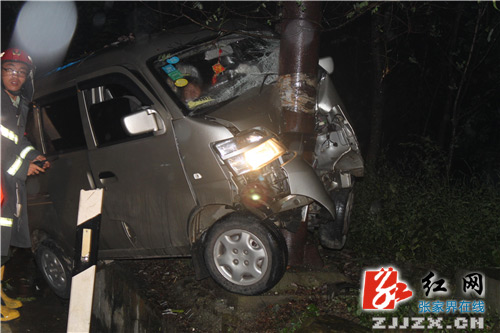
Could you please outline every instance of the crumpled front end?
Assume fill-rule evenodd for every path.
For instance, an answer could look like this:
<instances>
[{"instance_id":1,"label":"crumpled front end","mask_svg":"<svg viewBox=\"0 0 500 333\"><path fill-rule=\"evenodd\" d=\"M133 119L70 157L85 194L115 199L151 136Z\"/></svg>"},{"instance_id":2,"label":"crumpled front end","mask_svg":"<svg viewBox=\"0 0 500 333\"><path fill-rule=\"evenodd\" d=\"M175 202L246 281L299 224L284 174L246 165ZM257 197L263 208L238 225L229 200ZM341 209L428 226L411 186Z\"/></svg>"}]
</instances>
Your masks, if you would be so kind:
<instances>
[{"instance_id":1,"label":"crumpled front end","mask_svg":"<svg viewBox=\"0 0 500 333\"><path fill-rule=\"evenodd\" d=\"M314 170L334 203L335 215L331 213L332 209L323 205L334 218L330 218L321 213L323 209L316 204L310 206L309 223L318 225L320 241L323 246L334 249L341 249L345 244L350 222L350 217L354 196L353 189L354 177L362 177L364 173L364 165L358 141L349 120L342 102L329 76L323 72L319 85L316 110L316 126L317 134L314 154L315 158L313 164Z\"/></svg>"},{"instance_id":2,"label":"crumpled front end","mask_svg":"<svg viewBox=\"0 0 500 333\"><path fill-rule=\"evenodd\" d=\"M282 192L271 206L276 222L293 232L297 230L301 222L307 221L309 230L318 229L321 244L327 248L340 249L345 245L350 222L350 217L354 196L353 189L355 177L362 177L364 173L364 163L355 133L350 123L344 107L329 76L324 71L318 86L318 93L315 118L316 122L315 129L317 133L314 154L314 159L311 166L300 157L289 153L280 158L280 168L284 173L285 181L288 191L284 197Z\"/></svg>"},{"instance_id":3,"label":"crumpled front end","mask_svg":"<svg viewBox=\"0 0 500 333\"><path fill-rule=\"evenodd\" d=\"M234 138L215 143L212 146L221 163L229 169L235 189L234 205L237 209L244 208L262 219L270 219L276 224L293 232L298 230L301 222L307 221L310 229L318 228L321 243L324 247L339 249L344 246L348 229L353 197L353 177L363 176L364 168L357 138L345 113L343 105L328 75L325 73L320 79L316 111L316 127L317 135L312 166L304 161L301 156L289 151L283 144L278 135L268 128L256 127L237 133ZM242 129L243 114L247 114L242 110L239 121L228 119ZM220 109L215 115L219 117L225 114ZM262 122L269 126L272 122Z\"/></svg>"},{"instance_id":4,"label":"crumpled front end","mask_svg":"<svg viewBox=\"0 0 500 333\"><path fill-rule=\"evenodd\" d=\"M362 177L364 173L364 168L363 161L356 136L354 131L345 112L345 108L342 103L329 76L325 74L321 79L318 91L316 118L316 127L318 134L316 140L314 168L321 174L334 172L342 174L348 173L357 177Z\"/></svg>"}]
</instances>

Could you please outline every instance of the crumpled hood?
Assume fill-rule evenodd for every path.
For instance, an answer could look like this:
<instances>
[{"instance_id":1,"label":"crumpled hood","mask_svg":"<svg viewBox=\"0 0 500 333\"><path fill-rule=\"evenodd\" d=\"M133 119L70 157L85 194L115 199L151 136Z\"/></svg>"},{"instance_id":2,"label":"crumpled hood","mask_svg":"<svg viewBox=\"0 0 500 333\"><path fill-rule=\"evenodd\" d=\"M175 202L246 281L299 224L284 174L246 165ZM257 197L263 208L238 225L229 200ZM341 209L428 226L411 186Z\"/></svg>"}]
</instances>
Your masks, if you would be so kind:
<instances>
[{"instance_id":1,"label":"crumpled hood","mask_svg":"<svg viewBox=\"0 0 500 333\"><path fill-rule=\"evenodd\" d=\"M262 88L258 87L252 89L243 95L207 115L216 119L225 126L234 126L240 131L245 130L259 126L267 128L276 134L279 134L280 122L280 108L278 88L277 85L270 85Z\"/></svg>"}]
</instances>

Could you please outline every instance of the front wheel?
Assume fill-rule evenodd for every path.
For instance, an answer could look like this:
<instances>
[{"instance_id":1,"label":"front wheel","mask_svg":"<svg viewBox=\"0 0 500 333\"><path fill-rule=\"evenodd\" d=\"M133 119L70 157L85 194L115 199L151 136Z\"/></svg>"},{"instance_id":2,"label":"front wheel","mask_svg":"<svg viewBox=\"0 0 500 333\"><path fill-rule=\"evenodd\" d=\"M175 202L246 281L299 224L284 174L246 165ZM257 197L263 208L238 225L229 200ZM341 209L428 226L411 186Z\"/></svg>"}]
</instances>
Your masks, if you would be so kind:
<instances>
[{"instance_id":1,"label":"front wheel","mask_svg":"<svg viewBox=\"0 0 500 333\"><path fill-rule=\"evenodd\" d=\"M286 269L287 261L287 250L285 240L275 225L265 221L260 221L251 216L232 215L215 223L208 232L205 244L204 257L207 268L213 279L225 289L231 292L246 295L255 295L260 294L272 288L282 277Z\"/></svg>"}]
</instances>

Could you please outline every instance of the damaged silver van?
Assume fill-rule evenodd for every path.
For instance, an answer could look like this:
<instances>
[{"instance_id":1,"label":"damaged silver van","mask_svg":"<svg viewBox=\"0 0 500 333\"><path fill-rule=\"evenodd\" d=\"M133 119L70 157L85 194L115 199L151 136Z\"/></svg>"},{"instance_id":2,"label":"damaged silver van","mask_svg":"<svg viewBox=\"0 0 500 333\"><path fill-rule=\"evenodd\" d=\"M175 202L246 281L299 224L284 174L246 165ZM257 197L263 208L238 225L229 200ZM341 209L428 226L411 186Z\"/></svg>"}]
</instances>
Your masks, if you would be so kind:
<instances>
[{"instance_id":1,"label":"damaged silver van","mask_svg":"<svg viewBox=\"0 0 500 333\"><path fill-rule=\"evenodd\" d=\"M102 220L100 230L99 259L156 258L192 256L197 277L210 276L220 285L231 292L249 295L259 294L273 287L284 274L288 261L287 246L279 229L296 230L301 221L307 221L309 230L317 230L322 246L339 250L345 243L353 197L353 177L363 175L363 163L356 137L328 73L320 68L316 120L316 144L312 166L286 147L280 135L280 113L278 80L279 41L267 33L235 34L220 35L194 27L185 27L156 36L113 45L57 69L36 81L35 99L40 107L35 108L29 130L32 142L45 153L53 166L44 174L28 180L30 228L37 263L52 288L61 297L69 297L74 242L80 189L104 188Z\"/></svg>"}]
</instances>

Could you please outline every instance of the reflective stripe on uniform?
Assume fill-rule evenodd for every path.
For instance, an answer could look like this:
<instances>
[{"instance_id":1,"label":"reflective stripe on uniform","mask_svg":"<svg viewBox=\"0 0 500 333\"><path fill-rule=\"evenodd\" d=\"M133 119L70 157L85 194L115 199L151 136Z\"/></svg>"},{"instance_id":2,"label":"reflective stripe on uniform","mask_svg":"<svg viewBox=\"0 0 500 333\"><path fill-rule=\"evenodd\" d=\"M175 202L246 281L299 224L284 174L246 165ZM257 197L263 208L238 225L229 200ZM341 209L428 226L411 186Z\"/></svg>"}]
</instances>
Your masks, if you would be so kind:
<instances>
[{"instance_id":1,"label":"reflective stripe on uniform","mask_svg":"<svg viewBox=\"0 0 500 333\"><path fill-rule=\"evenodd\" d=\"M17 157L15 161L7 171L8 174L12 176L14 176L20 168L22 164L28 153L32 150L34 150L34 147L30 146L28 146L21 151L20 156Z\"/></svg>"},{"instance_id":2,"label":"reflective stripe on uniform","mask_svg":"<svg viewBox=\"0 0 500 333\"><path fill-rule=\"evenodd\" d=\"M13 219L9 218L7 218L1 217L0 222L0 226L7 227L12 227L13 223Z\"/></svg>"},{"instance_id":3,"label":"reflective stripe on uniform","mask_svg":"<svg viewBox=\"0 0 500 333\"><path fill-rule=\"evenodd\" d=\"M21 166L23 162L23 160L22 158L18 156L15 161L7 171L8 174L12 176L14 176L17 172Z\"/></svg>"},{"instance_id":4,"label":"reflective stripe on uniform","mask_svg":"<svg viewBox=\"0 0 500 333\"><path fill-rule=\"evenodd\" d=\"M35 149L34 147L30 146L29 146L25 148L21 151L20 156L21 158L25 159L27 155L30 151Z\"/></svg>"},{"instance_id":5,"label":"reflective stripe on uniform","mask_svg":"<svg viewBox=\"0 0 500 333\"><path fill-rule=\"evenodd\" d=\"M18 136L12 131L2 125L1 126L1 135L12 141L16 144L18 143Z\"/></svg>"}]
</instances>

